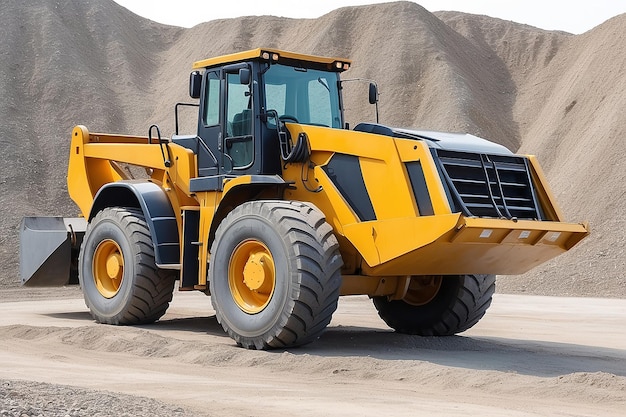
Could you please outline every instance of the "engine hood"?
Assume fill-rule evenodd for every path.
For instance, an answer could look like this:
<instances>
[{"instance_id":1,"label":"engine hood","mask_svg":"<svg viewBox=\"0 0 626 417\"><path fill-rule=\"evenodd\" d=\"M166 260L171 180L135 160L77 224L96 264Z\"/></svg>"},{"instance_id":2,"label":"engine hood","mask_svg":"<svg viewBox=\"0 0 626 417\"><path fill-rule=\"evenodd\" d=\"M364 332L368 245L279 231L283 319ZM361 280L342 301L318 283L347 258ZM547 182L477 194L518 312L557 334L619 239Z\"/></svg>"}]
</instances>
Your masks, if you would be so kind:
<instances>
[{"instance_id":1,"label":"engine hood","mask_svg":"<svg viewBox=\"0 0 626 417\"><path fill-rule=\"evenodd\" d=\"M487 140L470 134L439 132L433 131L411 130L398 128L394 128L393 131L402 134L413 136L417 138L426 140L429 146L433 148L457 151L476 152L486 154L501 154L510 155L513 153L505 147L496 143Z\"/></svg>"},{"instance_id":2,"label":"engine hood","mask_svg":"<svg viewBox=\"0 0 626 417\"><path fill-rule=\"evenodd\" d=\"M510 155L514 154L510 150L503 146L485 139L470 134L441 132L424 130L419 130L389 127L383 125L362 123L356 126L354 130L395 137L408 139L423 140L432 148L454 151L490 154Z\"/></svg>"}]
</instances>

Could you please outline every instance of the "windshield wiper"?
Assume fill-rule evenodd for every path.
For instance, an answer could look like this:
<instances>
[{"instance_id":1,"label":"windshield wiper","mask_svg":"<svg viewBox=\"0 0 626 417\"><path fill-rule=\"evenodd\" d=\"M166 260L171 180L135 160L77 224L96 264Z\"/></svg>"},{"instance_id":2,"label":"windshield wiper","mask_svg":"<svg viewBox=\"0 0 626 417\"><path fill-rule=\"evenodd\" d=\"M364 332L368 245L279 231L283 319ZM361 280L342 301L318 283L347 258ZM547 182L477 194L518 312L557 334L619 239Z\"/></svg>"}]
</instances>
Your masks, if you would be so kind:
<instances>
[{"instance_id":1,"label":"windshield wiper","mask_svg":"<svg viewBox=\"0 0 626 417\"><path fill-rule=\"evenodd\" d=\"M325 79L323 79L320 77L318 77L317 81L326 88L329 93L330 93L330 89Z\"/></svg>"}]
</instances>

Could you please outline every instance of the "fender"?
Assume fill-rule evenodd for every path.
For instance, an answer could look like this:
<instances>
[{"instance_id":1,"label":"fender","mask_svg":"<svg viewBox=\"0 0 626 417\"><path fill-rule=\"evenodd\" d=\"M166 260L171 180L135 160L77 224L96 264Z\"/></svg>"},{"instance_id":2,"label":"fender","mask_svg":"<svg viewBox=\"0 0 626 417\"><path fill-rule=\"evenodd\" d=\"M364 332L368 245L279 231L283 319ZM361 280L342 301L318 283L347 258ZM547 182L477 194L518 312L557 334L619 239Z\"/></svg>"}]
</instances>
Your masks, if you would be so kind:
<instances>
[{"instance_id":1,"label":"fender","mask_svg":"<svg viewBox=\"0 0 626 417\"><path fill-rule=\"evenodd\" d=\"M155 262L158 267L166 269L180 269L180 248L177 218L165 191L157 184L151 182L139 180L131 180L127 181L118 181L104 185L96 194L89 216L89 220L102 209L109 207L132 207L141 209L149 228L154 248Z\"/></svg>"}]
</instances>

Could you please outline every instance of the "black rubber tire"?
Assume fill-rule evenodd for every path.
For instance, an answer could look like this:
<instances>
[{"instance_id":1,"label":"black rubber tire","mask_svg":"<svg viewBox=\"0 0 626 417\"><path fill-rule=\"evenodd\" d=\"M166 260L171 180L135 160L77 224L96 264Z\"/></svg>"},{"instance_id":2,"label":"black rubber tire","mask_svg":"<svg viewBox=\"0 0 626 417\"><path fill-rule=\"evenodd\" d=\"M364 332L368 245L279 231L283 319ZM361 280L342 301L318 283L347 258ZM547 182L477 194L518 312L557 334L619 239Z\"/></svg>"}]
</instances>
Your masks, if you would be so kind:
<instances>
[{"instance_id":1,"label":"black rubber tire","mask_svg":"<svg viewBox=\"0 0 626 417\"><path fill-rule=\"evenodd\" d=\"M331 227L320 210L308 203L279 201L252 201L238 206L222 221L216 232L211 251L209 270L211 299L218 321L229 335L239 345L249 349L267 349L299 346L316 340L328 325L337 306L341 281L340 269L343 263L339 251L339 245ZM253 315L238 305L230 288L228 275L231 258L241 243L249 241L260 242L269 250L275 266L275 282L274 289L265 306Z\"/></svg>"},{"instance_id":2,"label":"black rubber tire","mask_svg":"<svg viewBox=\"0 0 626 417\"><path fill-rule=\"evenodd\" d=\"M423 305L413 305L401 300L389 301L387 297L374 297L373 302L381 318L386 322L388 326L400 333L427 336L440 336L453 335L469 329L481 319L490 305L495 289L495 275L458 275L456 276L443 276L439 290L432 300Z\"/></svg>"},{"instance_id":3,"label":"black rubber tire","mask_svg":"<svg viewBox=\"0 0 626 417\"><path fill-rule=\"evenodd\" d=\"M176 271L158 269L155 264L154 251L150 232L142 212L138 209L113 207L104 209L95 215L88 225L79 255L79 282L83 292L85 302L95 320L100 323L120 325L152 323L165 314L173 295L173 291L176 278ZM121 255L124 261L121 281L117 293L111 297L105 297L97 288L94 276L94 257L97 247L104 241L115 242L121 250Z\"/></svg>"}]
</instances>

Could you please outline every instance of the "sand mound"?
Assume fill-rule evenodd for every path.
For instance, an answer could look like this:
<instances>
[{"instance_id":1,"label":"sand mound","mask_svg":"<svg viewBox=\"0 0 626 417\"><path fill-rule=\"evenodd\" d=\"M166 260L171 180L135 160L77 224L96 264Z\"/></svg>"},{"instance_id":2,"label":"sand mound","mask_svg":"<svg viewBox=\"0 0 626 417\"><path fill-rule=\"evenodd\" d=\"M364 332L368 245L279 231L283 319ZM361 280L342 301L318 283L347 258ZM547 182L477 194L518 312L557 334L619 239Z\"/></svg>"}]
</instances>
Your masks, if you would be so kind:
<instances>
[{"instance_id":1,"label":"sand mound","mask_svg":"<svg viewBox=\"0 0 626 417\"><path fill-rule=\"evenodd\" d=\"M317 19L290 19L265 16L211 21L186 30L150 22L109 1L10 0L0 11L0 93L0 144L5 154L0 181L0 200L4 215L0 220L0 284L13 286L17 280L17 225L22 215L74 215L76 210L66 195L65 177L69 132L74 124L81 123L96 131L145 134L150 123L159 123L167 135L173 131L172 105L177 101L187 101L187 76L193 60L263 45L308 53L351 57L355 65L345 76L375 78L381 89L381 123L448 131L463 131L486 137L523 152L538 154L569 221L591 219L594 234L574 251L520 278L504 278L499 281L500 290L550 294L626 296L626 260L622 230L626 227L624 149L621 145L626 129L624 78L626 67L625 37L626 15L619 16L578 37L487 17L451 12L431 13L413 2L402 2L339 9ZM361 105L362 97L347 91L348 122L373 119L373 109Z\"/></svg>"},{"instance_id":2,"label":"sand mound","mask_svg":"<svg viewBox=\"0 0 626 417\"><path fill-rule=\"evenodd\" d=\"M624 51L626 15L619 16L582 35L575 36L559 32L546 32L493 19L442 12L439 17L478 45L487 45L506 62L517 88L513 116L518 122L519 135L522 139L520 152L538 155L555 193L568 219L588 219L592 225L592 235L575 250L536 269L520 279L500 279L501 287L532 292L556 295L562 294L575 295L584 290L588 295L622 296L626 295L626 239L620 231L626 227L626 189L623 185L626 179L626 150L623 146L623 138L626 131L626 118L622 110L626 102L623 79L626 74L626 55Z\"/></svg>"}]
</instances>

